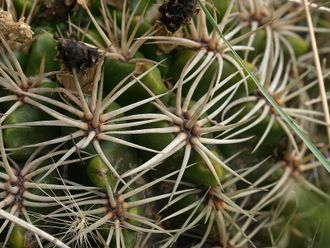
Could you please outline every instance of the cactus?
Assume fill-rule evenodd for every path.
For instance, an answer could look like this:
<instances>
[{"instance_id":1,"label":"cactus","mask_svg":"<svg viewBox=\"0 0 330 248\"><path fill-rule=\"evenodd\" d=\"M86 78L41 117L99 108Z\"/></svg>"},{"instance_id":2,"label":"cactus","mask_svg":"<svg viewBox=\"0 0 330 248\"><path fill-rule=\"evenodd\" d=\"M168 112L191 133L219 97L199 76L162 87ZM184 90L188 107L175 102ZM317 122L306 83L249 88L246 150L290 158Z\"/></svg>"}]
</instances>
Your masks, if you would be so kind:
<instances>
[{"instance_id":1,"label":"cactus","mask_svg":"<svg viewBox=\"0 0 330 248\"><path fill-rule=\"evenodd\" d=\"M329 205L330 135L328 63L319 64L326 58L329 8L306 1L258 0L123 0L78 0L0 1L0 247L20 248L55 247L130 247L191 247L236 248L261 247L327 247L330 218L327 209Z\"/></svg>"}]
</instances>

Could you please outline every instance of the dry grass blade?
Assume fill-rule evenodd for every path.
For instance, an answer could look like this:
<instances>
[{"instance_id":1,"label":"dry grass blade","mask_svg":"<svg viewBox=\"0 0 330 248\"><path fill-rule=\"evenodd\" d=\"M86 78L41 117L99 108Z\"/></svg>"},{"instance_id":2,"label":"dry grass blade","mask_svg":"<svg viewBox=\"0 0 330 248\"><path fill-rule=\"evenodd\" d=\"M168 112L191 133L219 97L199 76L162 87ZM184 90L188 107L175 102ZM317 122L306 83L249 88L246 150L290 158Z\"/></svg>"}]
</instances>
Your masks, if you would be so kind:
<instances>
[{"instance_id":1,"label":"dry grass blade","mask_svg":"<svg viewBox=\"0 0 330 248\"><path fill-rule=\"evenodd\" d=\"M319 55L316 38L315 37L314 29L311 15L310 10L309 4L307 0L302 0L304 5L309 31L311 42L312 47L314 56L314 60L317 72L318 79L323 108L325 120L327 124L328 143L329 142L330 144L330 113L326 94L325 83L323 78L323 74Z\"/></svg>"}]
</instances>

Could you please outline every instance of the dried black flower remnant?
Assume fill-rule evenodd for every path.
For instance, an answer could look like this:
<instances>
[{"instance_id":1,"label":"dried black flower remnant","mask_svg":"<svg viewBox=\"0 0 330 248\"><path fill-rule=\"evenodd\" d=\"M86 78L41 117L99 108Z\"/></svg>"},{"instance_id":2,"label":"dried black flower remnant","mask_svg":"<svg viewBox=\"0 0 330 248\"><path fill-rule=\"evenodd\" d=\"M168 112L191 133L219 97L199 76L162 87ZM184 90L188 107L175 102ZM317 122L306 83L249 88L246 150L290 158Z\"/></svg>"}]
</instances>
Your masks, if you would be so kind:
<instances>
[{"instance_id":1,"label":"dried black flower remnant","mask_svg":"<svg viewBox=\"0 0 330 248\"><path fill-rule=\"evenodd\" d=\"M58 38L58 58L64 63L65 67L71 70L74 69L81 70L83 71L95 65L98 60L100 56L96 48L91 48L84 44L84 43L73 38L66 39L64 38Z\"/></svg>"},{"instance_id":2,"label":"dried black flower remnant","mask_svg":"<svg viewBox=\"0 0 330 248\"><path fill-rule=\"evenodd\" d=\"M45 19L50 22L56 23L66 21L76 5L77 4L77 0L45 0L43 5L41 17Z\"/></svg>"},{"instance_id":3,"label":"dried black flower remnant","mask_svg":"<svg viewBox=\"0 0 330 248\"><path fill-rule=\"evenodd\" d=\"M160 16L160 22L165 26L167 30L173 33L177 31L181 26L188 23L195 14L197 12L196 10L197 0L167 0L169 1L165 1L165 3L160 6L159 11L161 15Z\"/></svg>"}]
</instances>

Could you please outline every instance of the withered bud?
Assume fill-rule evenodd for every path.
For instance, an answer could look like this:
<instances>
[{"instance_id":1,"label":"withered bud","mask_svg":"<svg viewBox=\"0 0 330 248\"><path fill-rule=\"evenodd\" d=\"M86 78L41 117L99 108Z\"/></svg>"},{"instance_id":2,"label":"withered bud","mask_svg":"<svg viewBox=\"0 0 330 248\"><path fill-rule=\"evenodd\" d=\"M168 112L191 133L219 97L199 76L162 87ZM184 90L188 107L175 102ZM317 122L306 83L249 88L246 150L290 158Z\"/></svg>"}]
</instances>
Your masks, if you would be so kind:
<instances>
[{"instance_id":1,"label":"withered bud","mask_svg":"<svg viewBox=\"0 0 330 248\"><path fill-rule=\"evenodd\" d=\"M168 31L173 33L177 31L181 26L189 23L191 19L197 12L196 8L197 2L197 0L166 0L159 8L160 16L159 20L165 27Z\"/></svg>"}]
</instances>

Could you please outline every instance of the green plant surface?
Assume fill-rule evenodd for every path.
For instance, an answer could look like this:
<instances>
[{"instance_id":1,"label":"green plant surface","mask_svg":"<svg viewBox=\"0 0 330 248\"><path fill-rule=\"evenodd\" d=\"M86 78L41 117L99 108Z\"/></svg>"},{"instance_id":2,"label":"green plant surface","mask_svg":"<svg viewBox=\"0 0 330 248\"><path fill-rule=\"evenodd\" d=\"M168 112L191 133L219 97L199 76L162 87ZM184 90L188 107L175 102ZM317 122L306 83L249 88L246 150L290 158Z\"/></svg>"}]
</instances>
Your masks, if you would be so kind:
<instances>
[{"instance_id":1,"label":"green plant surface","mask_svg":"<svg viewBox=\"0 0 330 248\"><path fill-rule=\"evenodd\" d=\"M0 1L0 247L17 248L77 247L82 248L253 248L271 247L288 248L325 248L329 242L330 159L329 128L329 64L326 59L329 51L329 9L324 2L317 4L306 1L262 0L86 0Z\"/></svg>"}]
</instances>

